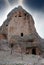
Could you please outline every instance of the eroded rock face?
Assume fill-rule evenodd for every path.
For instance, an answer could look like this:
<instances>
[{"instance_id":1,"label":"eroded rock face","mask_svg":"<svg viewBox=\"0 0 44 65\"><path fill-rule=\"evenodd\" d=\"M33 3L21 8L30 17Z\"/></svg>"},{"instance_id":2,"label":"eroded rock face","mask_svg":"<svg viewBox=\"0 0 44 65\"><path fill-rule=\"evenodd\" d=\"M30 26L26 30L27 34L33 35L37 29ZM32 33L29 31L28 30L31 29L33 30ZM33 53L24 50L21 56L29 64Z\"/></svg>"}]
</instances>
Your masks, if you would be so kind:
<instances>
[{"instance_id":1,"label":"eroded rock face","mask_svg":"<svg viewBox=\"0 0 44 65\"><path fill-rule=\"evenodd\" d=\"M9 40L14 36L16 35L16 36L22 37L23 38L24 36L32 34L32 32L34 32L34 30L35 28L34 28L34 22L33 19L30 14L27 13L27 12L25 12L25 10L23 10L21 7L18 7L17 11L16 12L14 12L14 14L11 16L11 19L8 26L8 38ZM33 27L31 28L31 27ZM33 28L33 29L32 29Z\"/></svg>"},{"instance_id":2,"label":"eroded rock face","mask_svg":"<svg viewBox=\"0 0 44 65\"><path fill-rule=\"evenodd\" d=\"M12 11L11 11L11 13L8 14L8 18L10 18L9 24L8 24L8 39L10 41L12 37L15 38L18 37L18 40L20 38L21 39L22 38L23 39L23 38L27 38L27 41L30 40L30 38L33 38L35 42L36 41L36 42L40 40L40 38L39 35L37 33L34 25L34 20L33 20L33 17L21 7L20 6ZM17 41L17 38L16 41ZM29 38L29 37L31 37ZM39 37L39 39L38 38ZM38 36L38 37L37 36ZM15 39L14 39L15 40Z\"/></svg>"},{"instance_id":3,"label":"eroded rock face","mask_svg":"<svg viewBox=\"0 0 44 65\"><path fill-rule=\"evenodd\" d=\"M7 18L1 27L0 29L0 41L2 39L4 40L4 39L8 41L8 43L6 45L5 44L0 45L2 46L2 49L4 49L6 51L6 49L8 48L9 49L9 53L13 53L13 56L16 51L18 54L21 53L22 50L22 53L24 53L24 54L34 54L34 55L41 55L44 56L43 54L44 54L44 47L43 44L44 44L44 41L42 41L42 38L38 34L36 30L34 25L34 21L32 15L30 14L22 8L20 5L19 7L14 9L7 15ZM7 45L7 48L6 48L6 45ZM11 49L13 50L12 52ZM8 44L10 44L8 45ZM5 46L3 47L3 46ZM9 46L11 46L9 47ZM15 51L13 52L13 51ZM42 53L43 52L43 54ZM1 42L0 42L1 43ZM41 44L42 44L42 45ZM5 47L5 48L4 47Z\"/></svg>"},{"instance_id":4,"label":"eroded rock face","mask_svg":"<svg viewBox=\"0 0 44 65\"><path fill-rule=\"evenodd\" d=\"M9 42L13 36L14 39L15 36L22 39L25 38L23 39L27 38L27 41L29 41L31 37L31 40L33 37L34 41L37 41L35 42L39 41L41 39L37 33L35 28L34 23L33 17L20 6L19 7L14 9L8 14L7 19L3 24L1 28L1 33L6 35L8 39ZM17 39L16 38L16 40L17 40Z\"/></svg>"}]
</instances>

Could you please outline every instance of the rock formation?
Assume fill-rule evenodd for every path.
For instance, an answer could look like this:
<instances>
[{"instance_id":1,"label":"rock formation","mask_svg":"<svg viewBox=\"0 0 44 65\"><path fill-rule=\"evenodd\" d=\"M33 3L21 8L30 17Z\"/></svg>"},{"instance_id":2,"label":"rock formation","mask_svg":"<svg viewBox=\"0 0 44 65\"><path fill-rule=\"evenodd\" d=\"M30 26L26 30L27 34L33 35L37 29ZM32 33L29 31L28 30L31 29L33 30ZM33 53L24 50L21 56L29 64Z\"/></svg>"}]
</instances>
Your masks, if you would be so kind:
<instances>
[{"instance_id":1,"label":"rock formation","mask_svg":"<svg viewBox=\"0 0 44 65\"><path fill-rule=\"evenodd\" d=\"M0 28L0 50L2 51L2 50L4 50L9 53L11 52L11 54L14 54L14 52L16 52L18 54L18 53L21 53L22 54L23 53L23 54L28 54L29 56L30 54L39 55L41 56L44 57L44 40L38 35L37 31L36 31L35 26L34 26L35 24L34 24L34 21L32 15L28 13L28 12L23 9L20 5L19 7L12 10L7 16L7 19L4 22ZM12 51L12 50L14 50ZM13 51L15 51L13 52Z\"/></svg>"}]
</instances>

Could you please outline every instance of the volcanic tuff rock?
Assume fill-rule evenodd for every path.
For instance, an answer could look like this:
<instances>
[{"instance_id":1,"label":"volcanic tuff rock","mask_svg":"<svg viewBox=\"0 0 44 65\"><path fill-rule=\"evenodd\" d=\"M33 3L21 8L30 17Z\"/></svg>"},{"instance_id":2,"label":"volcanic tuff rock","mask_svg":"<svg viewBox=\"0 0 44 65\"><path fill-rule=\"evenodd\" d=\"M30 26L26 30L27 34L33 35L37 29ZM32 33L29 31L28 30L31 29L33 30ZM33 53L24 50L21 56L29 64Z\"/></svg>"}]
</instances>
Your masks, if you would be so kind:
<instances>
[{"instance_id":1,"label":"volcanic tuff rock","mask_svg":"<svg viewBox=\"0 0 44 65\"><path fill-rule=\"evenodd\" d=\"M10 59L12 53L16 57L16 56L21 56L22 54L25 54L25 55L28 54L29 56L30 54L39 55L41 56L44 57L44 39L41 38L38 34L37 32L35 26L34 26L35 24L34 24L34 21L32 15L27 12L27 11L25 11L20 5L18 8L15 8L7 15L7 19L4 22L0 28L0 57L1 57L1 59L3 59L3 54L7 61L7 55L9 60ZM2 56L1 56L1 53L3 53ZM6 54L4 55L4 53ZM21 54L21 55L20 55ZM12 59L12 58L11 58ZM15 59L15 58L14 58Z\"/></svg>"}]
</instances>

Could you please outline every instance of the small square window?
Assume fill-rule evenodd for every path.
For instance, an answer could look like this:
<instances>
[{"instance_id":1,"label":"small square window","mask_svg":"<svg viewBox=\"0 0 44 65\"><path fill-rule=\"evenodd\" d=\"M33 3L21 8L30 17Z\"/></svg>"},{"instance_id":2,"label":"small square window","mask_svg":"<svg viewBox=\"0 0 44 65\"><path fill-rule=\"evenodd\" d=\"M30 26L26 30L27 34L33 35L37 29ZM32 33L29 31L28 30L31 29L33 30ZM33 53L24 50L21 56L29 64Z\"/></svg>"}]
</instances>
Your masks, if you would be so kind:
<instances>
[{"instance_id":1,"label":"small square window","mask_svg":"<svg viewBox=\"0 0 44 65\"><path fill-rule=\"evenodd\" d=\"M17 17L17 15L14 16Z\"/></svg>"},{"instance_id":2,"label":"small square window","mask_svg":"<svg viewBox=\"0 0 44 65\"><path fill-rule=\"evenodd\" d=\"M26 16L26 12L24 15Z\"/></svg>"},{"instance_id":3,"label":"small square window","mask_svg":"<svg viewBox=\"0 0 44 65\"><path fill-rule=\"evenodd\" d=\"M21 17L21 15L18 16Z\"/></svg>"},{"instance_id":4,"label":"small square window","mask_svg":"<svg viewBox=\"0 0 44 65\"><path fill-rule=\"evenodd\" d=\"M8 26L7 24L6 26Z\"/></svg>"},{"instance_id":5,"label":"small square window","mask_svg":"<svg viewBox=\"0 0 44 65\"><path fill-rule=\"evenodd\" d=\"M21 33L21 37L23 37L23 33Z\"/></svg>"}]
</instances>

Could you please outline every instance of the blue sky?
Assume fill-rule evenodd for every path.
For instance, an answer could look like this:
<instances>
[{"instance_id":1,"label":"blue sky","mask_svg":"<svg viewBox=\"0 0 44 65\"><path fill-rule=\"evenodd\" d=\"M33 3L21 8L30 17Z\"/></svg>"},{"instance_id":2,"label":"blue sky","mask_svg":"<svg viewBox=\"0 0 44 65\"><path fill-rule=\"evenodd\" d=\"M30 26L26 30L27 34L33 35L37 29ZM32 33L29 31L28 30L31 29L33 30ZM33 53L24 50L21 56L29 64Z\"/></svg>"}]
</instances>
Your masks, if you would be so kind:
<instances>
[{"instance_id":1,"label":"blue sky","mask_svg":"<svg viewBox=\"0 0 44 65\"><path fill-rule=\"evenodd\" d=\"M30 13L31 13L31 14L33 17L35 22L35 26L37 31L42 38L44 38L44 0L23 0L23 5L26 10ZM7 17L7 15L9 12L10 11L19 4L18 3L19 0L0 0L0 27L4 21Z\"/></svg>"},{"instance_id":2,"label":"blue sky","mask_svg":"<svg viewBox=\"0 0 44 65\"><path fill-rule=\"evenodd\" d=\"M29 6L33 9L39 10L43 11L44 5L44 0L24 0L25 5L29 7Z\"/></svg>"}]
</instances>

